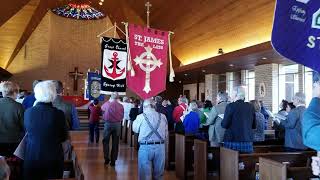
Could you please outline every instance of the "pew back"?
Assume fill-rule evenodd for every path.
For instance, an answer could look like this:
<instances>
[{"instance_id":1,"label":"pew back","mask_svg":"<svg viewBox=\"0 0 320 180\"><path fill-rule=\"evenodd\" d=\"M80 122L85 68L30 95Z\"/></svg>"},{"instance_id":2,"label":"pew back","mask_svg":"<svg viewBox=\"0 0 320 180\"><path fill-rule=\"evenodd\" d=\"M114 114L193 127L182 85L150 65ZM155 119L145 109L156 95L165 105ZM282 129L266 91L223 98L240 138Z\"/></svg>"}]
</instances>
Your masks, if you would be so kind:
<instances>
[{"instance_id":1,"label":"pew back","mask_svg":"<svg viewBox=\"0 0 320 180\"><path fill-rule=\"evenodd\" d=\"M259 175L261 180L286 180L289 178L300 180L308 180L311 178L315 177L312 173L311 167L309 167L309 162L311 162L307 159L304 159L304 161L298 161L293 163L287 164L289 163L284 163L281 161L268 159L266 158L259 158ZM293 168L294 164L298 165L300 167L294 167Z\"/></svg>"},{"instance_id":2,"label":"pew back","mask_svg":"<svg viewBox=\"0 0 320 180\"><path fill-rule=\"evenodd\" d=\"M241 154L237 151L231 150L232 149L220 148L220 159L221 157L220 166L221 168L220 172L221 180L225 180L234 179L236 180L241 179L255 179L255 175L258 168L259 157L262 157L283 162L289 162L294 167L298 161L299 162L306 160L317 153L313 151L293 152L279 152L259 153L245 154Z\"/></svg>"},{"instance_id":3,"label":"pew back","mask_svg":"<svg viewBox=\"0 0 320 180\"><path fill-rule=\"evenodd\" d=\"M175 167L175 132L173 131L169 131L169 135L166 148L166 169L169 170L174 169Z\"/></svg>"},{"instance_id":4,"label":"pew back","mask_svg":"<svg viewBox=\"0 0 320 180\"><path fill-rule=\"evenodd\" d=\"M190 171L193 171L193 158L194 154L193 152L194 136L190 135L175 134L175 160L176 164L175 162L176 176L180 179L186 179L188 175L186 174Z\"/></svg>"},{"instance_id":5,"label":"pew back","mask_svg":"<svg viewBox=\"0 0 320 180\"><path fill-rule=\"evenodd\" d=\"M219 169L220 155L220 148L218 147L208 147L208 143L206 141L195 139L194 142L194 179L198 179L205 180L209 179L218 178ZM212 159L210 160L209 161L208 154L212 154ZM216 176L209 177L209 175L215 174L212 172L216 172Z\"/></svg>"}]
</instances>

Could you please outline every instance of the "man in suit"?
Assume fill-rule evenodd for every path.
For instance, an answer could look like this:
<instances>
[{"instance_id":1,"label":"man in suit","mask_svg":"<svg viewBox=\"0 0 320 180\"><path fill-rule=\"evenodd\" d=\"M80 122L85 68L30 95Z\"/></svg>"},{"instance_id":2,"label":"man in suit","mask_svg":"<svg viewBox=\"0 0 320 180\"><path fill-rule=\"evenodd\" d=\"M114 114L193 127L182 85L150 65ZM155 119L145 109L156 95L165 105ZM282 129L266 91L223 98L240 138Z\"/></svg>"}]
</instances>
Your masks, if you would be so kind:
<instances>
[{"instance_id":1,"label":"man in suit","mask_svg":"<svg viewBox=\"0 0 320 180\"><path fill-rule=\"evenodd\" d=\"M249 103L245 102L245 88L240 86L235 88L231 98L235 101L227 105L222 123L221 122L222 127L226 129L224 137L224 141L223 146L230 149L236 150L242 153L253 153L253 131L256 127L255 118L255 110L253 106Z\"/></svg>"},{"instance_id":2,"label":"man in suit","mask_svg":"<svg viewBox=\"0 0 320 180\"><path fill-rule=\"evenodd\" d=\"M63 85L61 81L54 81L54 82L56 86L56 91L57 95L54 101L52 102L53 106L60 110L64 112L65 119L66 121L66 125L68 130L75 130L79 128L80 124L75 106L71 103L64 101L62 97L63 91ZM64 159L66 160L70 160L71 158L71 147L72 149L71 143L69 138L62 144L64 153Z\"/></svg>"},{"instance_id":3,"label":"man in suit","mask_svg":"<svg viewBox=\"0 0 320 180\"><path fill-rule=\"evenodd\" d=\"M285 128L285 147L286 151L291 152L299 151L307 149L307 147L303 144L302 135L302 129L301 125L303 118L303 113L304 113L306 109L305 100L306 98L304 94L305 93L297 92L293 98L293 102L296 107L290 111L286 120L281 121L281 125Z\"/></svg>"}]
</instances>

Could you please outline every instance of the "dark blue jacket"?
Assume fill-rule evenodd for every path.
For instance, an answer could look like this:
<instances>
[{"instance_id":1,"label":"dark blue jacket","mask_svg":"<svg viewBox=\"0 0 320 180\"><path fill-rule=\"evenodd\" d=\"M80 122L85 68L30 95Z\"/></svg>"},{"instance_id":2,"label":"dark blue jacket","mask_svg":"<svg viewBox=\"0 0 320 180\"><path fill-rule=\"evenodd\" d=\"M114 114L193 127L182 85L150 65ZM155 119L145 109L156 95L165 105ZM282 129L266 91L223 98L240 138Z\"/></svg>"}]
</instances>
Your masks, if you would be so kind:
<instances>
[{"instance_id":1,"label":"dark blue jacket","mask_svg":"<svg viewBox=\"0 0 320 180\"><path fill-rule=\"evenodd\" d=\"M319 139L320 135L320 98L313 98L308 108L305 112L303 117L302 126L302 131L303 141L305 145L318 151L320 151L320 143Z\"/></svg>"},{"instance_id":2,"label":"dark blue jacket","mask_svg":"<svg viewBox=\"0 0 320 180\"><path fill-rule=\"evenodd\" d=\"M256 123L255 110L253 106L249 103L245 102L242 100L238 100L238 101L231 103L227 105L226 109L222 123L221 122L222 127L226 129L224 138L224 142L253 142L253 131L256 127Z\"/></svg>"},{"instance_id":3,"label":"dark blue jacket","mask_svg":"<svg viewBox=\"0 0 320 180\"><path fill-rule=\"evenodd\" d=\"M22 103L23 106L25 110L29 108L33 107L35 101L36 101L34 93L33 93L30 95L25 97L25 98Z\"/></svg>"},{"instance_id":4,"label":"dark blue jacket","mask_svg":"<svg viewBox=\"0 0 320 180\"><path fill-rule=\"evenodd\" d=\"M24 119L27 136L27 142L25 156L25 162L29 161L28 165L29 163L34 161L40 164L45 164L52 161L61 161L63 165L64 156L62 147L61 143L67 139L67 130L65 118L63 112L54 107L53 107L51 103L37 103L37 105L33 107L28 109L25 113ZM37 166L36 163L32 165Z\"/></svg>"}]
</instances>

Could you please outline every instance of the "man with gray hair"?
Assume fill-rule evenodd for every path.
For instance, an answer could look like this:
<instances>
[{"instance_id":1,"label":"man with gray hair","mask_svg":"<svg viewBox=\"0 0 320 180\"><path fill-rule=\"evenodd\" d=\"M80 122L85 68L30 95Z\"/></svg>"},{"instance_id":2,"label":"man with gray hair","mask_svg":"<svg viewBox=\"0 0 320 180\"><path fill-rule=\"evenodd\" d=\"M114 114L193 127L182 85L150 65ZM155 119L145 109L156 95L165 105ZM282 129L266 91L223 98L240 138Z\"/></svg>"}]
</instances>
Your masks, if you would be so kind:
<instances>
[{"instance_id":1,"label":"man with gray hair","mask_svg":"<svg viewBox=\"0 0 320 180\"><path fill-rule=\"evenodd\" d=\"M281 125L285 128L285 144L284 146L286 151L291 152L305 150L308 148L303 144L302 133L302 129L301 124L303 120L303 115L306 109L305 100L306 98L303 92L297 92L293 98L293 104L297 107L293 109L289 112L289 113L286 120L281 121Z\"/></svg>"},{"instance_id":2,"label":"man with gray hair","mask_svg":"<svg viewBox=\"0 0 320 180\"><path fill-rule=\"evenodd\" d=\"M138 155L138 174L140 180L151 179L159 180L163 179L165 163L165 143L167 139L168 135L168 129L167 120L164 114L155 111L155 104L152 99L144 100L143 107L143 114L138 115L136 119L133 123L133 131L139 134L138 141L140 144Z\"/></svg>"},{"instance_id":3,"label":"man with gray hair","mask_svg":"<svg viewBox=\"0 0 320 180\"><path fill-rule=\"evenodd\" d=\"M112 93L110 98L107 102L103 104L101 108L104 113L103 116L104 122L105 120L103 139L103 145L104 153L105 165L109 164L110 162L110 166L115 166L115 162L117 159L119 146L119 142L121 130L121 123L124 117L124 110L123 105L118 102L118 93L114 92L115 93ZM109 146L110 138L112 135L112 144L111 157L110 159L109 150Z\"/></svg>"},{"instance_id":4,"label":"man with gray hair","mask_svg":"<svg viewBox=\"0 0 320 180\"><path fill-rule=\"evenodd\" d=\"M212 107L211 111L209 112L207 122L203 125L208 126L209 124L209 130L208 130L210 145L213 147L219 147L220 145L223 141L225 130L225 129L221 127L221 124L223 116L225 112L225 110L228 104L228 94L224 92L219 92L216 99L216 105Z\"/></svg>"},{"instance_id":5,"label":"man with gray hair","mask_svg":"<svg viewBox=\"0 0 320 180\"><path fill-rule=\"evenodd\" d=\"M226 148L232 149L238 151L242 153L253 153L253 131L256 127L255 110L253 106L249 103L245 102L245 88L241 86L235 88L233 93L232 98L234 102L227 105L221 125L227 130L225 132L223 146Z\"/></svg>"}]
</instances>

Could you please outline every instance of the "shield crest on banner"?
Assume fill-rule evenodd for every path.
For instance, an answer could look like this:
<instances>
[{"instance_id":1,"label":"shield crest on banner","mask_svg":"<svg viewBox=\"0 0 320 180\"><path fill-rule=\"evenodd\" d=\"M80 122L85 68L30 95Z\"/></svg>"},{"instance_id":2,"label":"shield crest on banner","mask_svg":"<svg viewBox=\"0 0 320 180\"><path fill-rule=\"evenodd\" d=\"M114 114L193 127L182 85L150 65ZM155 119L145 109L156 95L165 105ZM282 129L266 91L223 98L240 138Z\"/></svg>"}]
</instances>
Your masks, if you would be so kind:
<instances>
[{"instance_id":1,"label":"shield crest on banner","mask_svg":"<svg viewBox=\"0 0 320 180\"><path fill-rule=\"evenodd\" d=\"M151 98L157 95L166 89L166 83L168 51L168 32L148 28L129 24L129 48L132 66L136 76L131 76L129 70L127 77L127 84L128 88L134 92L143 99Z\"/></svg>"},{"instance_id":2,"label":"shield crest on banner","mask_svg":"<svg viewBox=\"0 0 320 180\"><path fill-rule=\"evenodd\" d=\"M101 80L101 93L104 94L109 95L113 92L117 92L121 95L125 95L126 89L126 77L127 55L127 45L125 40L106 37L103 37L101 43L102 52L101 75L102 75Z\"/></svg>"},{"instance_id":3,"label":"shield crest on banner","mask_svg":"<svg viewBox=\"0 0 320 180\"><path fill-rule=\"evenodd\" d=\"M274 48L278 53L287 58L300 64L302 64L315 70L320 72L320 65L319 61L320 57L320 0L277 0L276 5L272 35L272 39L271 41Z\"/></svg>"}]
</instances>

